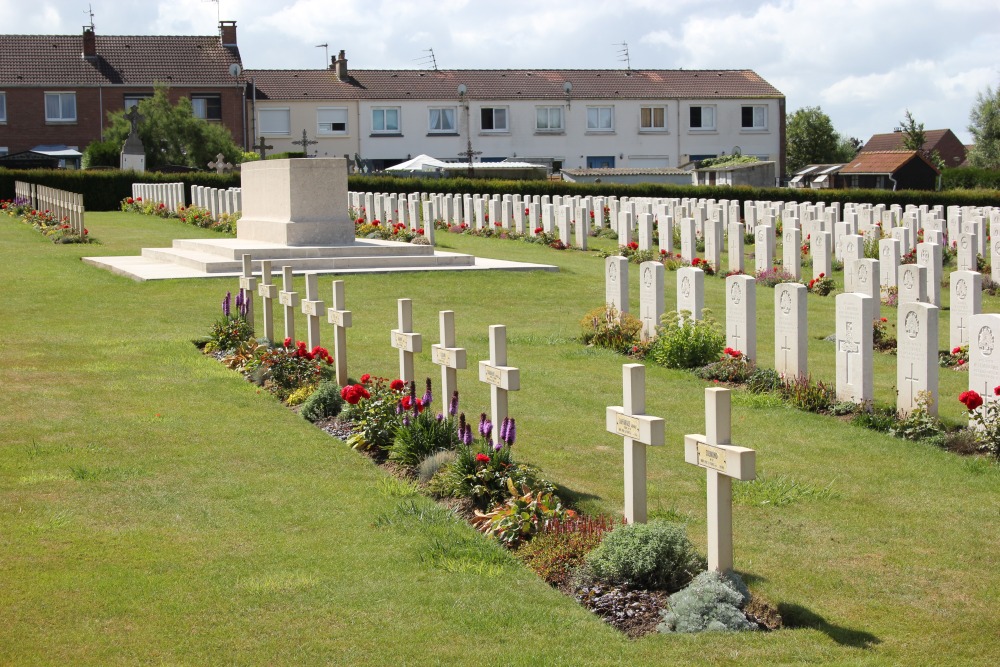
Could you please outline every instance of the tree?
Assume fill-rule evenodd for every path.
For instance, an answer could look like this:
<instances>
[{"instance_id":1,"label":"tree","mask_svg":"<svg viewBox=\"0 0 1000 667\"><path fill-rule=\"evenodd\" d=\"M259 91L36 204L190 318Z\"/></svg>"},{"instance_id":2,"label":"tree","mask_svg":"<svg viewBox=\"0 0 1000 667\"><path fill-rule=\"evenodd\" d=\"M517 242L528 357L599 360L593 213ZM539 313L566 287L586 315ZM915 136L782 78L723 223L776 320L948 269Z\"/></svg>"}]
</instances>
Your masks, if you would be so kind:
<instances>
[{"instance_id":1,"label":"tree","mask_svg":"<svg viewBox=\"0 0 1000 667\"><path fill-rule=\"evenodd\" d=\"M787 169L790 174L809 164L817 164L842 162L843 151L838 150L841 139L834 129L831 119L818 107L804 107L788 115L786 126L787 152Z\"/></svg>"},{"instance_id":2,"label":"tree","mask_svg":"<svg viewBox=\"0 0 1000 667\"><path fill-rule=\"evenodd\" d=\"M229 162L236 164L242 159L242 152L224 126L210 123L194 116L190 100L182 97L175 106L170 104L166 87L157 86L153 97L139 101L139 112L143 118L138 127L138 133L145 149L147 169L154 170L169 165L181 165L203 170L221 152ZM119 155L130 130L130 123L124 116L125 110L108 113L109 126L104 132L104 140L90 143L84 151L84 165L89 166L119 166Z\"/></svg>"},{"instance_id":3,"label":"tree","mask_svg":"<svg viewBox=\"0 0 1000 667\"><path fill-rule=\"evenodd\" d=\"M969 163L974 167L990 169L1000 169L1000 86L995 91L988 86L984 92L980 92L970 113L970 124L968 128L974 139L974 147L969 151L968 158Z\"/></svg>"},{"instance_id":4,"label":"tree","mask_svg":"<svg viewBox=\"0 0 1000 667\"><path fill-rule=\"evenodd\" d=\"M907 150L912 150L924 152L924 145L926 142L926 135L923 123L917 123L908 109L905 110L905 120L901 122L901 126L903 137L903 147Z\"/></svg>"},{"instance_id":5,"label":"tree","mask_svg":"<svg viewBox=\"0 0 1000 667\"><path fill-rule=\"evenodd\" d=\"M852 161L860 151L864 144L859 138L841 135L838 135L838 140L836 154L835 158L832 162L839 163L846 163Z\"/></svg>"}]
</instances>

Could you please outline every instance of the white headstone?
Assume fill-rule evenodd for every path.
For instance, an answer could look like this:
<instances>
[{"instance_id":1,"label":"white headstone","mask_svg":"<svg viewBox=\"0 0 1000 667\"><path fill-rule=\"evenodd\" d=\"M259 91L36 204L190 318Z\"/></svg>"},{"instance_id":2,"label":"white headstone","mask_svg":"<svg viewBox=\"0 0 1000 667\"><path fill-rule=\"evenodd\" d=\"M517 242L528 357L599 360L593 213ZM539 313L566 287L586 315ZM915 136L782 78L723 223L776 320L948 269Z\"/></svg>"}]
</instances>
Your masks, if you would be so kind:
<instances>
[{"instance_id":1,"label":"white headstone","mask_svg":"<svg viewBox=\"0 0 1000 667\"><path fill-rule=\"evenodd\" d=\"M741 272L745 271L744 239L745 233L745 226L743 223L735 222L729 224L728 239L728 267L730 272L736 271Z\"/></svg>"},{"instance_id":2,"label":"white headstone","mask_svg":"<svg viewBox=\"0 0 1000 667\"><path fill-rule=\"evenodd\" d=\"M726 338L727 346L744 353L750 360L756 360L756 280L752 277L744 275L733 275L726 278Z\"/></svg>"},{"instance_id":3,"label":"white headstone","mask_svg":"<svg viewBox=\"0 0 1000 667\"><path fill-rule=\"evenodd\" d=\"M442 403L447 406L453 394L457 389L457 369L466 369L467 359L466 349L456 347L455 334L455 315L453 310L439 312L440 343L432 345L432 360L434 364L441 366L442 382Z\"/></svg>"},{"instance_id":4,"label":"white headstone","mask_svg":"<svg viewBox=\"0 0 1000 667\"><path fill-rule=\"evenodd\" d=\"M769 270L773 267L774 263L775 244L774 239L774 227L762 224L758 224L755 229L755 270L758 274Z\"/></svg>"},{"instance_id":5,"label":"white headstone","mask_svg":"<svg viewBox=\"0 0 1000 667\"><path fill-rule=\"evenodd\" d=\"M692 320L701 320L704 307L704 272L700 269L692 267L683 267L677 270L677 312L689 311Z\"/></svg>"},{"instance_id":6,"label":"white headstone","mask_svg":"<svg viewBox=\"0 0 1000 667\"><path fill-rule=\"evenodd\" d=\"M695 257L696 249L696 235L695 220L692 218L682 218L681 223L681 256L683 261L689 263Z\"/></svg>"},{"instance_id":7,"label":"white headstone","mask_svg":"<svg viewBox=\"0 0 1000 667\"><path fill-rule=\"evenodd\" d=\"M625 257L611 256L606 258L605 263L606 293L606 304L612 306L620 313L629 313L629 296L628 261Z\"/></svg>"},{"instance_id":8,"label":"white headstone","mask_svg":"<svg viewBox=\"0 0 1000 667\"><path fill-rule=\"evenodd\" d=\"M942 273L942 248L941 244L924 242L917 244L917 263L926 267L926 285L927 301L932 304L941 307L940 292Z\"/></svg>"},{"instance_id":9,"label":"white headstone","mask_svg":"<svg viewBox=\"0 0 1000 667\"><path fill-rule=\"evenodd\" d=\"M391 345L399 350L399 357L400 379L407 383L415 380L414 363L414 354L422 351L422 338L420 333L413 333L412 310L412 301L408 299L398 299L398 328L391 331Z\"/></svg>"},{"instance_id":10,"label":"white headstone","mask_svg":"<svg viewBox=\"0 0 1000 667\"><path fill-rule=\"evenodd\" d=\"M816 279L831 277L832 271L832 233L824 231L817 231L812 236L810 243L810 250L813 260L813 277Z\"/></svg>"},{"instance_id":11,"label":"white headstone","mask_svg":"<svg viewBox=\"0 0 1000 667\"><path fill-rule=\"evenodd\" d=\"M979 392L985 404L978 410L986 410L987 404L1000 399L995 392L996 387L1000 386L1000 351L997 346L1000 341L1000 314L981 314L970 317L969 384L969 389ZM970 414L970 424L973 423Z\"/></svg>"},{"instance_id":12,"label":"white headstone","mask_svg":"<svg viewBox=\"0 0 1000 667\"><path fill-rule=\"evenodd\" d=\"M970 344L970 318L982 312L982 275L974 271L954 271L950 276L949 350Z\"/></svg>"},{"instance_id":13,"label":"white headstone","mask_svg":"<svg viewBox=\"0 0 1000 667\"><path fill-rule=\"evenodd\" d=\"M782 269L796 280L801 280L801 230L789 226L784 228L783 233L783 252Z\"/></svg>"},{"instance_id":14,"label":"white headstone","mask_svg":"<svg viewBox=\"0 0 1000 667\"><path fill-rule=\"evenodd\" d=\"M937 415L938 391L938 327L939 309L933 305L922 303L899 304L898 310L897 337L897 410L907 415L919 406L920 392L929 392L932 402L928 411L933 415Z\"/></svg>"},{"instance_id":15,"label":"white headstone","mask_svg":"<svg viewBox=\"0 0 1000 667\"><path fill-rule=\"evenodd\" d=\"M879 241L879 274L881 288L884 292L888 287L897 287L897 282L898 271L900 264L900 242L894 238L886 238Z\"/></svg>"},{"instance_id":16,"label":"white headstone","mask_svg":"<svg viewBox=\"0 0 1000 667\"><path fill-rule=\"evenodd\" d=\"M640 264L640 311L639 316L643 326L642 333L644 339L650 339L656 336L656 329L665 310L664 300L664 276L665 268L661 262L651 261Z\"/></svg>"},{"instance_id":17,"label":"white headstone","mask_svg":"<svg viewBox=\"0 0 1000 667\"><path fill-rule=\"evenodd\" d=\"M858 404L868 403L873 400L873 382L872 367L873 345L873 299L863 294L851 292L836 295L836 397L838 401L848 401Z\"/></svg>"},{"instance_id":18,"label":"white headstone","mask_svg":"<svg viewBox=\"0 0 1000 667\"><path fill-rule=\"evenodd\" d=\"M786 378L794 379L808 374L807 335L807 287L797 283L781 283L775 286L775 370Z\"/></svg>"},{"instance_id":19,"label":"white headstone","mask_svg":"<svg viewBox=\"0 0 1000 667\"><path fill-rule=\"evenodd\" d=\"M848 260L845 264L844 274L845 286L845 291L865 294L873 298L873 317L877 319L880 315L880 269L878 260L864 258L856 260Z\"/></svg>"},{"instance_id":20,"label":"white headstone","mask_svg":"<svg viewBox=\"0 0 1000 667\"><path fill-rule=\"evenodd\" d=\"M977 253L977 245L975 236L967 232L958 234L956 246L956 262L958 271L975 271L977 267L976 257Z\"/></svg>"},{"instance_id":21,"label":"white headstone","mask_svg":"<svg viewBox=\"0 0 1000 667\"><path fill-rule=\"evenodd\" d=\"M491 410L492 420L495 427L492 432L492 437L494 445L500 444L500 426L508 414L508 392L520 390L520 381L519 368L507 366L506 326L502 325L491 325L489 329L490 359L479 362L479 375L480 381L490 385L491 397Z\"/></svg>"}]
</instances>

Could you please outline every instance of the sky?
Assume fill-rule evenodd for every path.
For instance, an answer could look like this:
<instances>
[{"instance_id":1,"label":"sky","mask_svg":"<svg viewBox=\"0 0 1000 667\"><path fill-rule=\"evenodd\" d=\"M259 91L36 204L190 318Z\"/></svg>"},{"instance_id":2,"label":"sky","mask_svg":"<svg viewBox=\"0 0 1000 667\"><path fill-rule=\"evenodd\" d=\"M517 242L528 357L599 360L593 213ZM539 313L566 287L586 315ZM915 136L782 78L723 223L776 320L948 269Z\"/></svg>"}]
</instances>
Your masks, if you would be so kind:
<instances>
[{"instance_id":1,"label":"sky","mask_svg":"<svg viewBox=\"0 0 1000 667\"><path fill-rule=\"evenodd\" d=\"M331 56L344 49L352 69L430 68L431 48L439 69L488 68L622 68L625 43L632 69L752 69L785 94L788 113L803 107L821 107L841 134L866 140L874 133L889 132L900 125L907 109L927 130L949 128L965 143L970 143L969 114L979 92L1000 86L1000 0L739 0L401 0L32 0L0 0L0 24L8 34L79 34L92 7L97 35L175 34L196 35L217 34L217 20L237 20L238 42L245 67L255 69L302 69L326 67L325 42Z\"/></svg>"}]
</instances>

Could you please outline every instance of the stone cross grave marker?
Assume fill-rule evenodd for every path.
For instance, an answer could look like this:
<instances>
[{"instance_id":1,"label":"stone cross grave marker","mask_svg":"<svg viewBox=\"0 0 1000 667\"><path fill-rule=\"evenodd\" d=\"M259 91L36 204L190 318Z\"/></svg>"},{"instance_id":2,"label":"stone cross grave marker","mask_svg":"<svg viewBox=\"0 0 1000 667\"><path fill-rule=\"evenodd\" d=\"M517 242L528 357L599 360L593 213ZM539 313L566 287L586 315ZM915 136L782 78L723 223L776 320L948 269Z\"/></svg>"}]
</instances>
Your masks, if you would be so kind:
<instances>
[{"instance_id":1,"label":"stone cross grave marker","mask_svg":"<svg viewBox=\"0 0 1000 667\"><path fill-rule=\"evenodd\" d=\"M974 271L956 271L951 273L950 286L949 349L970 344L969 326L969 317L980 314L982 309L982 275Z\"/></svg>"},{"instance_id":2,"label":"stone cross grave marker","mask_svg":"<svg viewBox=\"0 0 1000 667\"><path fill-rule=\"evenodd\" d=\"M398 328L391 331L391 345L399 350L399 357L400 379L407 383L415 380L414 363L414 354L422 352L422 339L421 334L412 332L412 299L398 299Z\"/></svg>"},{"instance_id":3,"label":"stone cross grave marker","mask_svg":"<svg viewBox=\"0 0 1000 667\"><path fill-rule=\"evenodd\" d=\"M218 175L225 173L233 168L233 165L225 160L224 154L220 153L216 155L215 161L210 161L207 165L210 169L214 169Z\"/></svg>"},{"instance_id":4,"label":"stone cross grave marker","mask_svg":"<svg viewBox=\"0 0 1000 667\"><path fill-rule=\"evenodd\" d=\"M706 400L706 434L689 434L684 436L685 462L707 470L708 549L708 570L720 572L733 570L732 499L732 480L749 481L756 478L755 461L756 451L731 444L731 390L722 388L707 388L705 392Z\"/></svg>"},{"instance_id":5,"label":"stone cross grave marker","mask_svg":"<svg viewBox=\"0 0 1000 667\"><path fill-rule=\"evenodd\" d=\"M479 378L481 382L490 385L491 397L491 413L494 426L492 436L494 445L500 444L500 430L499 426L508 415L508 392L520 390L520 380L519 369L507 365L506 325L490 325L489 330L490 359L479 361Z\"/></svg>"},{"instance_id":6,"label":"stone cross grave marker","mask_svg":"<svg viewBox=\"0 0 1000 667\"><path fill-rule=\"evenodd\" d=\"M453 393L457 388L457 369L465 369L467 365L466 349L456 347L455 336L455 314L453 310L439 311L440 343L432 345L432 360L434 364L441 366L442 382L442 399L443 405L447 406Z\"/></svg>"},{"instance_id":7,"label":"stone cross grave marker","mask_svg":"<svg viewBox=\"0 0 1000 667\"><path fill-rule=\"evenodd\" d=\"M258 293L262 300L262 312L264 336L270 343L274 344L273 301L278 298L278 286L272 283L271 264L271 260L263 260L261 263L261 282L258 286Z\"/></svg>"},{"instance_id":8,"label":"stone cross grave marker","mask_svg":"<svg viewBox=\"0 0 1000 667\"><path fill-rule=\"evenodd\" d=\"M620 313L629 313L628 270L628 261L626 257L612 256L605 259L606 293L606 304L612 306Z\"/></svg>"},{"instance_id":9,"label":"stone cross grave marker","mask_svg":"<svg viewBox=\"0 0 1000 667\"><path fill-rule=\"evenodd\" d=\"M293 270L291 266L282 266L282 273L283 279L282 290L278 292L279 302L284 308L284 337L291 339L293 346L295 342L295 326L294 322L295 308L299 303L299 296L297 292L291 291L293 284Z\"/></svg>"},{"instance_id":10,"label":"stone cross grave marker","mask_svg":"<svg viewBox=\"0 0 1000 667\"><path fill-rule=\"evenodd\" d=\"M246 304L246 320L252 331L254 327L254 302L253 295L257 288L257 279L253 276L252 259L250 254L242 254L242 274L239 280L239 285L242 296Z\"/></svg>"},{"instance_id":11,"label":"stone cross grave marker","mask_svg":"<svg viewBox=\"0 0 1000 667\"><path fill-rule=\"evenodd\" d=\"M662 418L645 415L645 367L641 364L623 364L623 405L606 407L606 428L609 432L624 437L624 515L627 523L647 523L647 501L646 446L663 446L665 442L665 422Z\"/></svg>"},{"instance_id":12,"label":"stone cross grave marker","mask_svg":"<svg viewBox=\"0 0 1000 667\"><path fill-rule=\"evenodd\" d=\"M308 146L318 144L318 141L314 140L309 140L307 135L307 131L303 128L302 135L302 139L299 141L292 141L291 143L294 145L298 145L302 146L303 152L305 157L309 157L308 156L309 151Z\"/></svg>"},{"instance_id":13,"label":"stone cross grave marker","mask_svg":"<svg viewBox=\"0 0 1000 667\"><path fill-rule=\"evenodd\" d=\"M257 144L251 146L251 148L257 152L259 156L260 160L266 159L266 151L275 148L271 145L266 144L265 137L261 136Z\"/></svg>"},{"instance_id":14,"label":"stone cross grave marker","mask_svg":"<svg viewBox=\"0 0 1000 667\"><path fill-rule=\"evenodd\" d=\"M755 278L744 275L734 275L726 278L726 340L727 346L742 352L751 360L756 360L756 299Z\"/></svg>"},{"instance_id":15,"label":"stone cross grave marker","mask_svg":"<svg viewBox=\"0 0 1000 667\"><path fill-rule=\"evenodd\" d=\"M933 415L937 415L938 395L938 332L939 308L925 303L906 303L898 306L897 340L897 410L904 414L908 414L918 407L919 393L928 391L933 399L928 411Z\"/></svg>"},{"instance_id":16,"label":"stone cross grave marker","mask_svg":"<svg viewBox=\"0 0 1000 667\"><path fill-rule=\"evenodd\" d=\"M745 232L745 226L743 223L735 222L729 224L728 241L728 263L730 271L737 271L741 272L745 270L744 242Z\"/></svg>"},{"instance_id":17,"label":"stone cross grave marker","mask_svg":"<svg viewBox=\"0 0 1000 667\"><path fill-rule=\"evenodd\" d=\"M327 308L325 303L319 299L318 284L318 277L316 273L307 273L305 277L306 281L306 299L301 302L301 310L307 317L307 342L310 350L319 345L321 340L320 319Z\"/></svg>"},{"instance_id":18,"label":"stone cross grave marker","mask_svg":"<svg viewBox=\"0 0 1000 667\"><path fill-rule=\"evenodd\" d=\"M646 340L653 338L665 309L664 300L664 284L665 266L659 262L651 261L640 264L640 319L642 323L642 337Z\"/></svg>"},{"instance_id":19,"label":"stone cross grave marker","mask_svg":"<svg viewBox=\"0 0 1000 667\"><path fill-rule=\"evenodd\" d=\"M704 306L704 270L692 267L683 267L677 270L677 312L688 311L692 320L701 320Z\"/></svg>"},{"instance_id":20,"label":"stone cross grave marker","mask_svg":"<svg viewBox=\"0 0 1000 667\"><path fill-rule=\"evenodd\" d=\"M872 297L860 293L848 292L835 296L836 327L836 400L841 401L849 401L860 405L873 400L873 376L872 372L873 338L872 324L873 316Z\"/></svg>"},{"instance_id":21,"label":"stone cross grave marker","mask_svg":"<svg viewBox=\"0 0 1000 667\"><path fill-rule=\"evenodd\" d=\"M978 392L982 397L984 404L979 410L985 410L989 403L1000 399L994 393L994 388L1000 385L1000 335L1000 314L981 314L970 317L969 382L969 389ZM970 426L975 424L970 413Z\"/></svg>"},{"instance_id":22,"label":"stone cross grave marker","mask_svg":"<svg viewBox=\"0 0 1000 667\"><path fill-rule=\"evenodd\" d=\"M803 285L795 283L782 283L775 286L775 370L789 379L795 379L808 374L807 335L807 288Z\"/></svg>"},{"instance_id":23,"label":"stone cross grave marker","mask_svg":"<svg viewBox=\"0 0 1000 667\"><path fill-rule=\"evenodd\" d=\"M336 365L336 373L337 383L343 387L348 383L347 362L346 329L352 327L352 311L346 310L345 289L344 280L334 280L332 284L332 307L326 310L328 323L334 325L334 354Z\"/></svg>"}]
</instances>

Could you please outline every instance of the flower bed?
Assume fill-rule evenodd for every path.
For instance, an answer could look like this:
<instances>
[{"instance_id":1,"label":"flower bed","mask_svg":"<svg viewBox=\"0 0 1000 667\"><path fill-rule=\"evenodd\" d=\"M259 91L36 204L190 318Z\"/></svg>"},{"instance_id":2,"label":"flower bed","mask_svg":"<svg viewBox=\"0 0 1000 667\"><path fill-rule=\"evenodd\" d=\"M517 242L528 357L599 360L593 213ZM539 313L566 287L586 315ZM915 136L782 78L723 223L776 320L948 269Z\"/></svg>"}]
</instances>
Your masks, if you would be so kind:
<instances>
[{"instance_id":1,"label":"flower bed","mask_svg":"<svg viewBox=\"0 0 1000 667\"><path fill-rule=\"evenodd\" d=\"M81 233L77 233L69 223L69 217L57 218L50 210L38 210L31 208L28 200L20 198L13 200L0 201L0 210L13 217L20 217L25 222L57 244L82 243L95 243L97 239L91 238L88 228L83 228Z\"/></svg>"}]
</instances>

